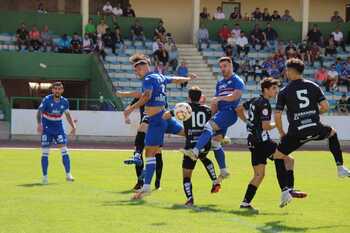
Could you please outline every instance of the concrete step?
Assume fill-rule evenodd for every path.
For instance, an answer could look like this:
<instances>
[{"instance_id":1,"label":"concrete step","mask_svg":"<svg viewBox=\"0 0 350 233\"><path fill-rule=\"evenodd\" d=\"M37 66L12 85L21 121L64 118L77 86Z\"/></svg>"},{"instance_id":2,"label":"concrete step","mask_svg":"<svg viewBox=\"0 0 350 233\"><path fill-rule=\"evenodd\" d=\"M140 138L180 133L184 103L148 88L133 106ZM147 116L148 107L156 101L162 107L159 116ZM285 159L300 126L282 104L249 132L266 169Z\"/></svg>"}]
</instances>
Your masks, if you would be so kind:
<instances>
[{"instance_id":1,"label":"concrete step","mask_svg":"<svg viewBox=\"0 0 350 233\"><path fill-rule=\"evenodd\" d=\"M193 44L176 44L177 48L195 48Z\"/></svg>"},{"instance_id":2,"label":"concrete step","mask_svg":"<svg viewBox=\"0 0 350 233\"><path fill-rule=\"evenodd\" d=\"M196 60L201 60L199 61L204 62L203 58L201 57L203 56L197 55L184 55L179 57L182 59L185 59L189 61Z\"/></svg>"},{"instance_id":3,"label":"concrete step","mask_svg":"<svg viewBox=\"0 0 350 233\"><path fill-rule=\"evenodd\" d=\"M194 80L190 82L197 85L203 85L201 84L205 85L203 84L207 85L211 85L211 88L215 87L216 83L214 80L202 79L197 79L199 80Z\"/></svg>"},{"instance_id":4,"label":"concrete step","mask_svg":"<svg viewBox=\"0 0 350 233\"><path fill-rule=\"evenodd\" d=\"M207 67L202 67L198 68L190 68L188 69L192 72L205 72L212 73L211 69Z\"/></svg>"},{"instance_id":5,"label":"concrete step","mask_svg":"<svg viewBox=\"0 0 350 233\"><path fill-rule=\"evenodd\" d=\"M189 69L192 68L209 68L211 71L211 68L206 65L208 64L202 63L188 63L187 66Z\"/></svg>"},{"instance_id":6,"label":"concrete step","mask_svg":"<svg viewBox=\"0 0 350 233\"><path fill-rule=\"evenodd\" d=\"M0 121L0 139L4 140L5 139L9 139L10 135L10 127L9 122L4 121Z\"/></svg>"}]
</instances>

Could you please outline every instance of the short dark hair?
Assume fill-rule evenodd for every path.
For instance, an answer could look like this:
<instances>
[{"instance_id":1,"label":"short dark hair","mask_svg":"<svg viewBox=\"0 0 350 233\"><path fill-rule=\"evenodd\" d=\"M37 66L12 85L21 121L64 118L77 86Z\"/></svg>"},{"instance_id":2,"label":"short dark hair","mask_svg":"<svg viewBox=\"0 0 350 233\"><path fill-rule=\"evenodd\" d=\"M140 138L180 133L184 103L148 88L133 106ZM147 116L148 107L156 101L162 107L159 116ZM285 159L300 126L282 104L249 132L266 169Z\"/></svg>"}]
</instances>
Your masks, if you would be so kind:
<instances>
[{"instance_id":1,"label":"short dark hair","mask_svg":"<svg viewBox=\"0 0 350 233\"><path fill-rule=\"evenodd\" d=\"M56 81L58 82L55 82L51 84L51 88L58 87L62 87L63 89L63 83L60 81Z\"/></svg>"},{"instance_id":2,"label":"short dark hair","mask_svg":"<svg viewBox=\"0 0 350 233\"><path fill-rule=\"evenodd\" d=\"M199 102L202 95L202 90L197 86L193 86L189 89L188 94L188 95L191 101L194 102Z\"/></svg>"},{"instance_id":3,"label":"short dark hair","mask_svg":"<svg viewBox=\"0 0 350 233\"><path fill-rule=\"evenodd\" d=\"M292 58L287 60L286 65L287 68L291 68L295 70L300 74L302 74L304 70L305 66L304 67L304 62L300 59L296 58Z\"/></svg>"},{"instance_id":4,"label":"short dark hair","mask_svg":"<svg viewBox=\"0 0 350 233\"><path fill-rule=\"evenodd\" d=\"M266 77L268 78L265 78L260 82L261 88L262 93L264 90L265 89L269 89L271 87L277 85L275 86L279 86L280 85L280 81L271 77Z\"/></svg>"}]
</instances>

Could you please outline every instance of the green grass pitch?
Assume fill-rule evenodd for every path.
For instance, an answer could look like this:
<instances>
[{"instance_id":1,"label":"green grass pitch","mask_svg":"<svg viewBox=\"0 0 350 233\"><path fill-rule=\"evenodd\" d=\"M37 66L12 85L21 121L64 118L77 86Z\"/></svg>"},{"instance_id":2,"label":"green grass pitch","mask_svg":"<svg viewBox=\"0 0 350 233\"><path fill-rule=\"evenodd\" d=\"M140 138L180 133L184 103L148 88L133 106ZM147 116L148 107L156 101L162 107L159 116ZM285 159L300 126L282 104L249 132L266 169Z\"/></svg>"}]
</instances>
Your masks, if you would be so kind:
<instances>
[{"instance_id":1,"label":"green grass pitch","mask_svg":"<svg viewBox=\"0 0 350 233\"><path fill-rule=\"evenodd\" d=\"M295 169L296 187L308 192L309 198L302 200L295 200L283 210L278 207L280 195L273 164L269 163L264 181L253 203L260 211L260 215L250 215L238 208L252 174L249 152L227 152L227 162L232 176L223 182L221 192L217 194L210 194L211 184L202 164L198 163L193 178L193 185L196 207L190 209L182 207L185 200L182 187L181 153L174 151L165 151L162 190L154 192L143 201L135 202L129 200L132 194L130 190L135 181L134 167L122 165L122 160L130 156L129 151L70 151L72 163L72 172L76 179L74 183L66 183L60 153L56 150L51 151L49 169L49 186L42 186L37 183L41 180L40 150L27 149L15 150L0 149L0 233L120 233L129 232L152 233L266 233L290 232L339 233L350 232L350 179L337 179L335 166L332 156L325 152L295 152ZM346 164L350 164L349 154L344 154Z\"/></svg>"}]
</instances>

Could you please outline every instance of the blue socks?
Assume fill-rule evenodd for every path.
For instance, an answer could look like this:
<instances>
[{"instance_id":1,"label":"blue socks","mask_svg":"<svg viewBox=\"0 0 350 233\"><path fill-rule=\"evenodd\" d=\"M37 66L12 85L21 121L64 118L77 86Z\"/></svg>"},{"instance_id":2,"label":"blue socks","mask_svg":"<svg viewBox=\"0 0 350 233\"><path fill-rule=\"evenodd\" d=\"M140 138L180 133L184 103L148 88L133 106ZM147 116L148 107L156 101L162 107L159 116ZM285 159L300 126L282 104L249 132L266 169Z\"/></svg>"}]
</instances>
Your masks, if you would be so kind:
<instances>
[{"instance_id":1,"label":"blue socks","mask_svg":"<svg viewBox=\"0 0 350 233\"><path fill-rule=\"evenodd\" d=\"M47 176L48 170L48 160L49 152L49 148L42 148L42 151L41 164L43 176Z\"/></svg>"},{"instance_id":2,"label":"blue socks","mask_svg":"<svg viewBox=\"0 0 350 233\"><path fill-rule=\"evenodd\" d=\"M226 168L225 158L225 154L223 148L221 147L218 149L214 149L214 151L215 157L220 169L222 169Z\"/></svg>"},{"instance_id":3,"label":"blue socks","mask_svg":"<svg viewBox=\"0 0 350 233\"><path fill-rule=\"evenodd\" d=\"M62 162L64 166L65 170L65 171L67 174L70 173L70 161L68 153L67 147L62 147L61 150L62 158Z\"/></svg>"},{"instance_id":4,"label":"blue socks","mask_svg":"<svg viewBox=\"0 0 350 233\"><path fill-rule=\"evenodd\" d=\"M214 133L213 134L213 130L209 122L205 125L205 127L203 132L200 136L196 144L195 148L199 151L201 151L207 144L211 139Z\"/></svg>"},{"instance_id":5,"label":"blue socks","mask_svg":"<svg viewBox=\"0 0 350 233\"><path fill-rule=\"evenodd\" d=\"M156 165L156 158L154 157L147 157L146 160L146 164L144 174L144 184L146 185L150 185L152 180L153 175L155 171Z\"/></svg>"}]
</instances>

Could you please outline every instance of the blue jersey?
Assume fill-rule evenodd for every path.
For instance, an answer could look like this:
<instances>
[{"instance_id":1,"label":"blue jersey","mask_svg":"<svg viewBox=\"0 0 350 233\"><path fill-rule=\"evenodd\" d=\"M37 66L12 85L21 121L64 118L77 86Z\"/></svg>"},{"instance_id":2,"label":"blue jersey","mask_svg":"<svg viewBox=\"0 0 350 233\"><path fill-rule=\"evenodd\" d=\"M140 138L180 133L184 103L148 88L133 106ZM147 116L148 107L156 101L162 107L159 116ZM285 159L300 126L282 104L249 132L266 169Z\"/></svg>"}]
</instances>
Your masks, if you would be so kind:
<instances>
[{"instance_id":1,"label":"blue jersey","mask_svg":"<svg viewBox=\"0 0 350 233\"><path fill-rule=\"evenodd\" d=\"M61 134L64 132L62 119L65 112L69 111L69 103L67 99L61 96L59 101L55 101L53 95L47 95L42 101L42 102L39 107L39 110L42 114L42 122L44 134Z\"/></svg>"},{"instance_id":2,"label":"blue jersey","mask_svg":"<svg viewBox=\"0 0 350 233\"><path fill-rule=\"evenodd\" d=\"M237 90L241 90L241 92L244 88L244 82L238 75L234 74L228 79L223 79L217 82L215 96L226 96L230 94L234 91ZM240 101L240 98L234 101L219 101L218 104L218 109L219 111L226 110L234 110L238 105Z\"/></svg>"},{"instance_id":3,"label":"blue jersey","mask_svg":"<svg viewBox=\"0 0 350 233\"><path fill-rule=\"evenodd\" d=\"M171 77L165 76L161 74L150 72L144 77L142 84L142 92L144 92L147 90L151 90L152 94L150 100L144 105L147 106L166 106L167 104L166 89L166 85L172 82L172 81Z\"/></svg>"}]
</instances>

